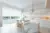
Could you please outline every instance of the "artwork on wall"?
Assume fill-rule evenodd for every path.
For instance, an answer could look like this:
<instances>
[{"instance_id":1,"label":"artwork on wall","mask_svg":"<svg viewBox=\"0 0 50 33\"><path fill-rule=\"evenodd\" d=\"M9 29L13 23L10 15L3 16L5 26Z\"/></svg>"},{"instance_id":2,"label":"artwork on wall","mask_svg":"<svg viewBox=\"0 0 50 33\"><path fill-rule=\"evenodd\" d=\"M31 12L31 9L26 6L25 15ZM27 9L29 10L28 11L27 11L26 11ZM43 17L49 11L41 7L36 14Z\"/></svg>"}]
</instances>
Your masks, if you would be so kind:
<instances>
[{"instance_id":1,"label":"artwork on wall","mask_svg":"<svg viewBox=\"0 0 50 33\"><path fill-rule=\"evenodd\" d=\"M50 18L50 16L44 16L40 18L44 20L49 20Z\"/></svg>"}]
</instances>

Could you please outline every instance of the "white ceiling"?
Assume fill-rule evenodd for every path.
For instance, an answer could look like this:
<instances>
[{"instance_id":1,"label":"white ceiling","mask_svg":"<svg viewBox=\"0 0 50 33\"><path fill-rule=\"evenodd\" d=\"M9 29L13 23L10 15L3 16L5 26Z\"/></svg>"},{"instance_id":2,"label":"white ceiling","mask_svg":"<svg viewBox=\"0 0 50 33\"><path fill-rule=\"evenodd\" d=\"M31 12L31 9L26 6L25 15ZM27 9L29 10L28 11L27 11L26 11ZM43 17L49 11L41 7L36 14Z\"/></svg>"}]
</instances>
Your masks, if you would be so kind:
<instances>
[{"instance_id":1,"label":"white ceiling","mask_svg":"<svg viewBox=\"0 0 50 33\"><path fill-rule=\"evenodd\" d=\"M29 5L32 4L32 0L5 0L4 2L11 5L16 6L19 8L24 8Z\"/></svg>"},{"instance_id":2,"label":"white ceiling","mask_svg":"<svg viewBox=\"0 0 50 33\"><path fill-rule=\"evenodd\" d=\"M33 1L33 4L35 7L38 7L40 5L40 7L42 6L43 7L45 2L45 0L0 0L0 2L3 2L8 4L12 6L16 6L17 8L25 8L29 6L30 7L30 5L32 5L32 1ZM36 4L38 4L36 5ZM37 6L37 5L39 5ZM43 5L42 5L43 4Z\"/></svg>"}]
</instances>

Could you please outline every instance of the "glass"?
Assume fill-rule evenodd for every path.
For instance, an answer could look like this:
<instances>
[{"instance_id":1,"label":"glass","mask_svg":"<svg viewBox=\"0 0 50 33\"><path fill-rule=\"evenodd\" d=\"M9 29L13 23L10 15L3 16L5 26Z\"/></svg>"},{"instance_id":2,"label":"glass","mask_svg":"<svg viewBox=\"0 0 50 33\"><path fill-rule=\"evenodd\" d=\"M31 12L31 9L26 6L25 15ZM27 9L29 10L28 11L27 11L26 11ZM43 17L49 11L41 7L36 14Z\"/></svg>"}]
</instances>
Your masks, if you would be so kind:
<instances>
[{"instance_id":1,"label":"glass","mask_svg":"<svg viewBox=\"0 0 50 33\"><path fill-rule=\"evenodd\" d=\"M5 20L10 19L10 16L3 16L4 21Z\"/></svg>"},{"instance_id":2,"label":"glass","mask_svg":"<svg viewBox=\"0 0 50 33\"><path fill-rule=\"evenodd\" d=\"M21 10L18 10L18 9L6 6L3 6L2 11L3 20L3 24L9 24L16 23L16 20L20 20L21 18Z\"/></svg>"}]
</instances>

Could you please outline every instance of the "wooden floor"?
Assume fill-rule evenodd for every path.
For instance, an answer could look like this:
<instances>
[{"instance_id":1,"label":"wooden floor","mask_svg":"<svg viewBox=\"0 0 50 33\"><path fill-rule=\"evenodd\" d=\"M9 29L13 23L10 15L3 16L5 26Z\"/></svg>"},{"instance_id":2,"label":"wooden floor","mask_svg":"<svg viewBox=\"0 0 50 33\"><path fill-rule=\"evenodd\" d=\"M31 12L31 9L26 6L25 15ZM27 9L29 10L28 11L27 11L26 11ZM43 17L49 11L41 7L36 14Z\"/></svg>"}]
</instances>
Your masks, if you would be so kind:
<instances>
[{"instance_id":1,"label":"wooden floor","mask_svg":"<svg viewBox=\"0 0 50 33\"><path fill-rule=\"evenodd\" d=\"M41 29L41 33L50 33L50 28L46 28L42 27Z\"/></svg>"},{"instance_id":2,"label":"wooden floor","mask_svg":"<svg viewBox=\"0 0 50 33\"><path fill-rule=\"evenodd\" d=\"M0 27L0 33L23 33L24 32L25 33L27 31L26 29L24 30L25 29L17 28L17 26L16 23L13 23L13 24L7 24L7 25L5 24L3 27ZM38 33L36 31L37 28L36 27L38 26L36 24L33 25L33 27L31 27L31 30L30 31L28 31L28 33L33 33L34 32L34 33ZM27 29L28 29L28 27L32 26L32 24L30 24L29 26L27 26ZM25 27L26 27L26 26ZM29 29L30 29L30 28Z\"/></svg>"},{"instance_id":3,"label":"wooden floor","mask_svg":"<svg viewBox=\"0 0 50 33\"><path fill-rule=\"evenodd\" d=\"M10 25L6 25L3 27L1 28L0 26L0 33L18 33L17 30L16 25L14 24ZM47 28L41 27L40 30L41 33L50 33L50 28ZM18 32L21 33L23 32Z\"/></svg>"}]
</instances>

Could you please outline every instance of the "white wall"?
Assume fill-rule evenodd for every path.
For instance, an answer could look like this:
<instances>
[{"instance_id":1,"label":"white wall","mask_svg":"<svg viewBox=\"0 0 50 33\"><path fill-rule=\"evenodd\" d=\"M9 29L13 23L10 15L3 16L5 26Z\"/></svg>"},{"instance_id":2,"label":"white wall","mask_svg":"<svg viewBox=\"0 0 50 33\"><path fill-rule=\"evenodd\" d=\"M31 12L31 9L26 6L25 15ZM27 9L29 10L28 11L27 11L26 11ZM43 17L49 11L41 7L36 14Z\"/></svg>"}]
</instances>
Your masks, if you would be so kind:
<instances>
[{"instance_id":1,"label":"white wall","mask_svg":"<svg viewBox=\"0 0 50 33\"><path fill-rule=\"evenodd\" d=\"M2 25L2 4L0 4L0 28Z\"/></svg>"},{"instance_id":2,"label":"white wall","mask_svg":"<svg viewBox=\"0 0 50 33\"><path fill-rule=\"evenodd\" d=\"M40 18L40 17L45 16L47 15L50 16L50 9L37 9L37 10L35 10L35 12L33 13L34 17ZM38 21L35 22L40 22L40 25L41 27L47 27L47 28L50 28L50 21L47 21L47 20L42 20L42 19L39 19L39 20L37 19ZM36 18L35 18L36 19Z\"/></svg>"}]
</instances>

